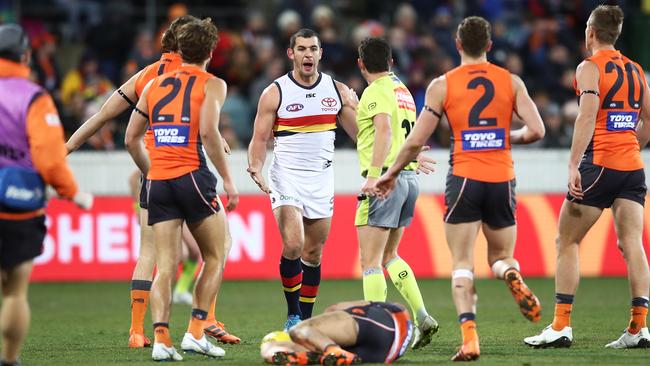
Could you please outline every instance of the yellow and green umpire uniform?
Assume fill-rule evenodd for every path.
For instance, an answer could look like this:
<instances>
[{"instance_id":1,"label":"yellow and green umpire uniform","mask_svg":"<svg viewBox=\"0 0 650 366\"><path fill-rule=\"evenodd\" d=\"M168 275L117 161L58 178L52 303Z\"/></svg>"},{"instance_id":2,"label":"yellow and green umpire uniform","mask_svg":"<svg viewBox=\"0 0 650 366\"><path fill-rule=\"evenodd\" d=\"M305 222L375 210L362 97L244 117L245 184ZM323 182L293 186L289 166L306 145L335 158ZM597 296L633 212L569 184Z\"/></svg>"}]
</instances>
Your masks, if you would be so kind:
<instances>
[{"instance_id":1,"label":"yellow and green umpire uniform","mask_svg":"<svg viewBox=\"0 0 650 366\"><path fill-rule=\"evenodd\" d=\"M364 178L368 176L378 177L393 164L402 146L416 119L415 103L411 94L398 77L391 73L373 81L364 91L357 108L357 123L358 127L357 144L361 173ZM417 164L412 162L399 174L395 189L387 199L381 200L374 197L360 196L355 219L355 226L371 225L377 227L394 228L408 226L412 220L414 214L415 204L419 191L415 171ZM373 117L382 113L389 115L391 128L391 144L389 152L382 167L371 167L375 134L375 127L373 123Z\"/></svg>"}]
</instances>

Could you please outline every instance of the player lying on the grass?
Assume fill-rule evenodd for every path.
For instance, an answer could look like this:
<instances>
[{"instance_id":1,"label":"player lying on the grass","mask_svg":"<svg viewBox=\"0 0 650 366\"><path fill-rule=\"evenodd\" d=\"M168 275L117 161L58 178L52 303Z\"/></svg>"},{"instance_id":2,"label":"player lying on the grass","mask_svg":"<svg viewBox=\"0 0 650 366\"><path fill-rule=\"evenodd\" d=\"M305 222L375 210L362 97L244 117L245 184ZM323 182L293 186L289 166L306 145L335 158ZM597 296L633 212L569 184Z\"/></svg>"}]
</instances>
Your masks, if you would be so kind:
<instances>
[{"instance_id":1,"label":"player lying on the grass","mask_svg":"<svg viewBox=\"0 0 650 366\"><path fill-rule=\"evenodd\" d=\"M337 303L327 308L324 313L303 321L292 328L288 334L283 332L274 332L265 337L261 346L261 355L266 362L277 365L306 365L310 364L337 365L347 365L364 362L390 364L405 353L412 336L413 329L409 314L405 307L397 303L358 301Z\"/></svg>"},{"instance_id":2,"label":"player lying on the grass","mask_svg":"<svg viewBox=\"0 0 650 366\"><path fill-rule=\"evenodd\" d=\"M109 121L116 118L127 109L135 107L147 83L158 76L175 70L181 66L182 60L179 54L176 33L181 26L198 19L190 15L185 15L174 20L161 38L162 54L160 60L146 67L134 75L126 82L102 105L101 109L78 128L66 143L68 153L74 152L94 134ZM139 197L140 251L133 272L131 284L131 322L128 345L132 348L150 347L150 341L144 334L144 321L148 304L154 269L155 255L153 239L153 230L147 223L148 214L147 189L147 179L141 178L138 185ZM226 332L222 323L217 321L215 317L214 302L210 307L206 324L205 333L223 343L240 343L239 338ZM153 143L153 133L149 129L145 136L145 144L149 149ZM231 237L226 223L226 243L225 254L229 252L231 244ZM230 153L230 149L223 139L225 153Z\"/></svg>"}]
</instances>

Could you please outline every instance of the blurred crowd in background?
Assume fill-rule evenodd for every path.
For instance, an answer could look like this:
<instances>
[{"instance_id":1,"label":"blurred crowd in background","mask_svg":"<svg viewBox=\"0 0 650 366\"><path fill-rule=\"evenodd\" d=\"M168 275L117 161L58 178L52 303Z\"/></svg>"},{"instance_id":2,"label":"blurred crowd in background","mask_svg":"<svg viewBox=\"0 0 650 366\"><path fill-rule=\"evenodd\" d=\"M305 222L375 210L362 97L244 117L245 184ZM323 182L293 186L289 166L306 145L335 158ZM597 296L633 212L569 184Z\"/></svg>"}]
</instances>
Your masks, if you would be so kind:
<instances>
[{"instance_id":1,"label":"blurred crowd in background","mask_svg":"<svg viewBox=\"0 0 650 366\"><path fill-rule=\"evenodd\" d=\"M220 120L221 132L234 150L247 148L260 93L274 80L291 69L286 54L289 37L300 28L309 27L320 33L324 54L320 69L353 88L360 96L366 85L356 67L357 45L367 36L382 36L389 40L393 50L394 64L393 71L399 75L413 94L419 111L423 105L426 86L431 80L458 65L460 60L454 42L456 26L465 15L481 15L491 22L493 46L488 59L522 77L546 124L547 136L536 147L554 148L570 146L573 124L578 110L573 85L575 68L587 55L583 45L585 23L590 11L603 0L564 1L560 0L491 0L439 1L341 0L205 1L67 0L0 0L0 22L19 22L30 35L33 51L33 78L53 95L58 105L67 135L71 133L96 111L117 87L146 65L158 60L160 53L160 37L172 19L187 13L200 17L211 17L219 28L220 40L207 70L228 81L228 94ZM626 54L650 69L650 50L644 32L650 25L650 0L611 1L622 6L626 15L623 35L616 46ZM83 148L90 150L123 149L123 137L129 113L125 113L96 134ZM449 147L449 133L444 121L429 142L434 147ZM351 141L340 128L336 143L339 147L353 147Z\"/></svg>"}]
</instances>

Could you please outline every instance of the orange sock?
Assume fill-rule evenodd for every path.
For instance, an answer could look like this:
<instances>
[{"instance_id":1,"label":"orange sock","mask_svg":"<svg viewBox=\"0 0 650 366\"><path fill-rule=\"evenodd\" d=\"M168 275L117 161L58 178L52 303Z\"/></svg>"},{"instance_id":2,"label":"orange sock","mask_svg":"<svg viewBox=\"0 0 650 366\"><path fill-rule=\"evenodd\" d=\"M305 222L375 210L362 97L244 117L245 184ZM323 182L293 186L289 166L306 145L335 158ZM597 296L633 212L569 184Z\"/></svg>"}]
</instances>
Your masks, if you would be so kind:
<instances>
[{"instance_id":1,"label":"orange sock","mask_svg":"<svg viewBox=\"0 0 650 366\"><path fill-rule=\"evenodd\" d=\"M206 318L207 318L207 313L204 311L196 308L192 310L192 315L188 327L187 332L191 333L194 338L198 340L202 338L204 330Z\"/></svg>"},{"instance_id":2,"label":"orange sock","mask_svg":"<svg viewBox=\"0 0 650 366\"><path fill-rule=\"evenodd\" d=\"M149 295L150 291L146 290L131 290L131 324L130 333L136 332L134 333L144 334L144 321L149 300Z\"/></svg>"},{"instance_id":3,"label":"orange sock","mask_svg":"<svg viewBox=\"0 0 650 366\"><path fill-rule=\"evenodd\" d=\"M216 299L214 299L211 303L209 308L208 309L206 321L206 325L208 325L216 322L215 310L216 304Z\"/></svg>"},{"instance_id":4,"label":"orange sock","mask_svg":"<svg viewBox=\"0 0 650 366\"><path fill-rule=\"evenodd\" d=\"M630 312L631 316L628 328L628 332L632 334L637 334L642 328L646 327L646 319L648 312L648 308L643 306L632 306Z\"/></svg>"},{"instance_id":5,"label":"orange sock","mask_svg":"<svg viewBox=\"0 0 650 366\"><path fill-rule=\"evenodd\" d=\"M572 308L572 304L556 303L555 308L555 312L552 327L553 330L558 331L566 327L571 325L570 319Z\"/></svg>"},{"instance_id":6,"label":"orange sock","mask_svg":"<svg viewBox=\"0 0 650 366\"><path fill-rule=\"evenodd\" d=\"M462 334L463 344L467 343L478 338L476 322L473 320L469 320L464 322L460 325Z\"/></svg>"},{"instance_id":7,"label":"orange sock","mask_svg":"<svg viewBox=\"0 0 650 366\"><path fill-rule=\"evenodd\" d=\"M169 334L168 323L155 323L154 326L154 330L155 342L158 343L162 343L166 345L164 346L170 347L172 346L172 342L171 338Z\"/></svg>"}]
</instances>

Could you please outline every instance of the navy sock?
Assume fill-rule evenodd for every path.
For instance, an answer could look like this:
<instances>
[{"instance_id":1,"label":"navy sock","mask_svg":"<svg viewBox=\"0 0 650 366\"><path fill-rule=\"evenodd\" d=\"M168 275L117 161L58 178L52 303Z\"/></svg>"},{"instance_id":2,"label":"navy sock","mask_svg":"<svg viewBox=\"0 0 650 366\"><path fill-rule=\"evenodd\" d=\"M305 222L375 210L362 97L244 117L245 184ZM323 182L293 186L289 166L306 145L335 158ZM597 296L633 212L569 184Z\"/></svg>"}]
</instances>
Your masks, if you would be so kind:
<instances>
[{"instance_id":1,"label":"navy sock","mask_svg":"<svg viewBox=\"0 0 650 366\"><path fill-rule=\"evenodd\" d=\"M202 310L197 308L193 308L191 314L192 317L201 320L205 320L207 317L207 311Z\"/></svg>"},{"instance_id":2,"label":"navy sock","mask_svg":"<svg viewBox=\"0 0 650 366\"><path fill-rule=\"evenodd\" d=\"M316 299L320 283L321 275L321 268L320 264L316 266L308 265L301 261L303 273L302 284L300 291L300 303L299 303L302 315L302 319L309 319L312 315L313 307Z\"/></svg>"},{"instance_id":3,"label":"navy sock","mask_svg":"<svg viewBox=\"0 0 650 366\"><path fill-rule=\"evenodd\" d=\"M131 290L135 290L150 291L152 285L152 281L144 280L132 280L131 283Z\"/></svg>"},{"instance_id":4,"label":"navy sock","mask_svg":"<svg viewBox=\"0 0 650 366\"><path fill-rule=\"evenodd\" d=\"M640 297L636 297L632 299L632 301L631 305L634 306L639 306L643 307L648 308L649 301L648 298Z\"/></svg>"},{"instance_id":5,"label":"navy sock","mask_svg":"<svg viewBox=\"0 0 650 366\"><path fill-rule=\"evenodd\" d=\"M556 293L555 296L557 305L558 304L572 304L574 300L574 295L564 294Z\"/></svg>"},{"instance_id":6,"label":"navy sock","mask_svg":"<svg viewBox=\"0 0 650 366\"><path fill-rule=\"evenodd\" d=\"M285 296L287 304L288 315L299 315L302 319L302 315L299 303L300 291L302 283L302 266L299 258L293 260L282 257L280 263L280 273Z\"/></svg>"},{"instance_id":7,"label":"navy sock","mask_svg":"<svg viewBox=\"0 0 650 366\"><path fill-rule=\"evenodd\" d=\"M474 313L469 312L467 313L461 313L458 317L459 323L461 323L461 324L467 321L474 320L476 319L476 314Z\"/></svg>"}]
</instances>

